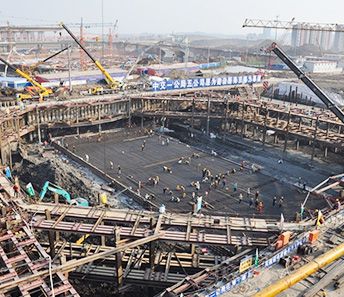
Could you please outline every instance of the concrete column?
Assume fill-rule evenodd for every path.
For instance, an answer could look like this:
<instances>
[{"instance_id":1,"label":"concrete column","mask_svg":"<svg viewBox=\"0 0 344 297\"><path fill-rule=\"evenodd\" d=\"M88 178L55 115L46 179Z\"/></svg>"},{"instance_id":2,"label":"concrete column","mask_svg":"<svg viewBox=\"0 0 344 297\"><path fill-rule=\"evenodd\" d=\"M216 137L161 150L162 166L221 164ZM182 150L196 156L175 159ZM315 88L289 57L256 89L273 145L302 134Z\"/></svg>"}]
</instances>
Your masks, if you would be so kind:
<instances>
[{"instance_id":1,"label":"concrete column","mask_svg":"<svg viewBox=\"0 0 344 297\"><path fill-rule=\"evenodd\" d=\"M38 138L38 142L41 143L41 138L40 123L40 119L38 109L36 106L36 112L37 128Z\"/></svg>"},{"instance_id":2,"label":"concrete column","mask_svg":"<svg viewBox=\"0 0 344 297\"><path fill-rule=\"evenodd\" d=\"M287 145L289 133L290 115L290 108L289 110L287 124L284 137L285 137L284 144L283 152L286 152L287 148Z\"/></svg>"},{"instance_id":3,"label":"concrete column","mask_svg":"<svg viewBox=\"0 0 344 297\"><path fill-rule=\"evenodd\" d=\"M55 257L55 250L54 243L55 245L54 232L52 231L48 231L48 236L50 251L50 257L53 258ZM49 210L46 210L45 212L46 218L47 220L51 220L51 214Z\"/></svg>"},{"instance_id":4,"label":"concrete column","mask_svg":"<svg viewBox=\"0 0 344 297\"><path fill-rule=\"evenodd\" d=\"M268 112L266 107L265 112L264 124L263 135L262 139L263 145L264 147L265 145L266 139L267 123Z\"/></svg>"},{"instance_id":5,"label":"concrete column","mask_svg":"<svg viewBox=\"0 0 344 297\"><path fill-rule=\"evenodd\" d=\"M206 130L206 134L209 135L210 121L210 97L208 98L207 109L207 117Z\"/></svg>"},{"instance_id":6,"label":"concrete column","mask_svg":"<svg viewBox=\"0 0 344 297\"><path fill-rule=\"evenodd\" d=\"M324 157L326 158L328 155L328 147L325 147L324 152Z\"/></svg>"},{"instance_id":7,"label":"concrete column","mask_svg":"<svg viewBox=\"0 0 344 297\"><path fill-rule=\"evenodd\" d=\"M299 150L299 140L296 140L296 150Z\"/></svg>"},{"instance_id":8,"label":"concrete column","mask_svg":"<svg viewBox=\"0 0 344 297\"><path fill-rule=\"evenodd\" d=\"M243 103L242 108L241 123L241 137L243 137L245 133L245 129L244 118L245 107L245 103Z\"/></svg>"},{"instance_id":9,"label":"concrete column","mask_svg":"<svg viewBox=\"0 0 344 297\"><path fill-rule=\"evenodd\" d=\"M130 128L131 126L131 99L129 96L128 105L128 124Z\"/></svg>"},{"instance_id":10,"label":"concrete column","mask_svg":"<svg viewBox=\"0 0 344 297\"><path fill-rule=\"evenodd\" d=\"M192 114L191 127L194 128L194 118L195 104L195 99L193 99L192 104Z\"/></svg>"},{"instance_id":11,"label":"concrete column","mask_svg":"<svg viewBox=\"0 0 344 297\"><path fill-rule=\"evenodd\" d=\"M319 122L318 118L319 120L318 116L315 124L315 128L313 136L312 149L311 160L315 159L314 158L315 152L315 144L317 135L317 131Z\"/></svg>"},{"instance_id":12,"label":"concrete column","mask_svg":"<svg viewBox=\"0 0 344 297\"><path fill-rule=\"evenodd\" d=\"M116 275L116 279L117 287L121 287L123 283L123 277L122 258L122 253L120 252L115 254L115 261ZM118 247L120 244L120 228L116 227L115 226L114 235L115 243L115 247Z\"/></svg>"},{"instance_id":13,"label":"concrete column","mask_svg":"<svg viewBox=\"0 0 344 297\"><path fill-rule=\"evenodd\" d=\"M274 137L274 141L273 139L275 145L276 144L278 143L278 136L275 132Z\"/></svg>"}]
</instances>

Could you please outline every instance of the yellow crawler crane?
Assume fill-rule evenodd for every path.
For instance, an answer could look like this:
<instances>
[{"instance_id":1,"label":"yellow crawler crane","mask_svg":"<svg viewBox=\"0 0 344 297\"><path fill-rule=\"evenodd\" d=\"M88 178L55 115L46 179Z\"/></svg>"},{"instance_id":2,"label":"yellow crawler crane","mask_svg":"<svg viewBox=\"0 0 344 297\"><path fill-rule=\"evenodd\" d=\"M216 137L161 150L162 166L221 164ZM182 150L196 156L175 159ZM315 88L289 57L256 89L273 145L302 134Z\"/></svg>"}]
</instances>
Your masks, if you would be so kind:
<instances>
[{"instance_id":1,"label":"yellow crawler crane","mask_svg":"<svg viewBox=\"0 0 344 297\"><path fill-rule=\"evenodd\" d=\"M46 88L36 81L28 74L17 68L16 68L8 62L7 61L0 57L0 61L7 65L9 68L32 84L37 90L37 97L33 94L27 93L21 93L17 94L17 98L20 100L29 99L39 98L41 102L45 97L48 97L53 93L51 89Z\"/></svg>"},{"instance_id":2,"label":"yellow crawler crane","mask_svg":"<svg viewBox=\"0 0 344 297\"><path fill-rule=\"evenodd\" d=\"M61 23L61 27L63 27L72 38L80 47L94 63L104 76L106 82L111 90L118 90L122 87L122 83L112 77L100 63L100 62L95 59L91 54L80 42L77 38L69 29L65 24ZM91 90L92 94L99 94L106 93L106 91L101 87L96 87Z\"/></svg>"}]
</instances>

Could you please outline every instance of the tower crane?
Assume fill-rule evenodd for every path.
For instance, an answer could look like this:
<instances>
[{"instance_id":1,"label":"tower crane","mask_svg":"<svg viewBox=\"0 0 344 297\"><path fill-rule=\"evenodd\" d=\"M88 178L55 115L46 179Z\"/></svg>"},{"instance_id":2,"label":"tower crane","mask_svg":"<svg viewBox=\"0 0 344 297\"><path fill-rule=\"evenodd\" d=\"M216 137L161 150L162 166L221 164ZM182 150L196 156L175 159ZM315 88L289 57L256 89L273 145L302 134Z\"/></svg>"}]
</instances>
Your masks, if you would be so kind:
<instances>
[{"instance_id":1,"label":"tower crane","mask_svg":"<svg viewBox=\"0 0 344 297\"><path fill-rule=\"evenodd\" d=\"M336 24L313 23L307 22L295 22L295 17L290 21L271 20L253 19L245 19L244 23L243 23L242 27L261 28L285 29L287 30L297 28L297 30L308 31L321 31L340 32L344 32L344 25Z\"/></svg>"}]
</instances>

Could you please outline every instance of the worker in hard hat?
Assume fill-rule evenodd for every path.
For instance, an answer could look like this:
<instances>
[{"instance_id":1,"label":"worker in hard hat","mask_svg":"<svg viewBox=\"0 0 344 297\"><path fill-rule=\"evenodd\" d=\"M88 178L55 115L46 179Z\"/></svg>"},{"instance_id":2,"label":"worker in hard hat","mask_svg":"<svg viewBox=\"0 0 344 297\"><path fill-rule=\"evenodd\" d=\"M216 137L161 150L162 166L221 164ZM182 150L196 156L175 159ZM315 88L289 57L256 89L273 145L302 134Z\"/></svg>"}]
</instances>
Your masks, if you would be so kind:
<instances>
[{"instance_id":1,"label":"worker in hard hat","mask_svg":"<svg viewBox=\"0 0 344 297\"><path fill-rule=\"evenodd\" d=\"M316 226L321 226L324 222L324 218L322 213L321 210L316 209L315 212L315 213L317 216L316 222Z\"/></svg>"},{"instance_id":2,"label":"worker in hard hat","mask_svg":"<svg viewBox=\"0 0 344 297\"><path fill-rule=\"evenodd\" d=\"M341 208L341 203L339 199L337 198L335 202L334 207L337 211L338 210Z\"/></svg>"}]
</instances>

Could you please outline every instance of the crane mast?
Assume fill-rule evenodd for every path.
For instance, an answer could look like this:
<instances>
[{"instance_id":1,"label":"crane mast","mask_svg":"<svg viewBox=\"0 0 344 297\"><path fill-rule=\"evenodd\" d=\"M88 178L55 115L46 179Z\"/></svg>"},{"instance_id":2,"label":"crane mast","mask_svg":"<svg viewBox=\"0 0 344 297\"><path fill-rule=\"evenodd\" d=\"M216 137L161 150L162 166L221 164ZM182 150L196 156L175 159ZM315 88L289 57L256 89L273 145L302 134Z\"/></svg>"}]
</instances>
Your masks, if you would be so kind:
<instances>
[{"instance_id":1,"label":"crane mast","mask_svg":"<svg viewBox=\"0 0 344 297\"><path fill-rule=\"evenodd\" d=\"M327 96L316 83L307 76L283 51L274 41L266 51L271 51L275 53L296 75L303 82L327 107L331 111L344 123L344 112L334 103L332 99Z\"/></svg>"}]
</instances>

